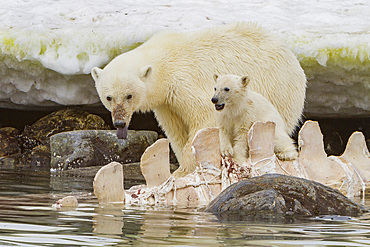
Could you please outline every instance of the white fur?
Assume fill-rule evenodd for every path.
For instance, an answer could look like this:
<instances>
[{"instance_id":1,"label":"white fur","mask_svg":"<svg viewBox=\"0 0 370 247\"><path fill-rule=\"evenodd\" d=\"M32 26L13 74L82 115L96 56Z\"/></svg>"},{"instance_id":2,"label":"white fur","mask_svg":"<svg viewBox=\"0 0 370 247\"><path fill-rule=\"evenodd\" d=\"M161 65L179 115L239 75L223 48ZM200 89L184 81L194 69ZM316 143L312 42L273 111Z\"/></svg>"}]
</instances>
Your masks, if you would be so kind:
<instances>
[{"instance_id":1,"label":"white fur","mask_svg":"<svg viewBox=\"0 0 370 247\"><path fill-rule=\"evenodd\" d=\"M194 32L184 33L163 32L156 35L137 48L121 55L112 60L103 70L96 68L92 68L92 75L96 83L96 87L102 102L110 112L118 104L124 108L126 112L125 120L128 124L132 114L137 111L148 111L153 110L158 121L164 130L180 163L180 167L175 176L180 176L192 171L195 165L191 151L191 142L197 131L202 128L215 126L213 105L210 100L214 83L213 77L214 73L223 74L249 74L253 81L249 87L265 96L276 106L284 120L289 132L293 131L300 118L304 104L306 81L304 73L294 55L280 39L254 24L246 23L237 23ZM106 99L107 94L113 98L109 103ZM134 96L128 101L125 97L129 94ZM151 69L146 75L147 70L149 65Z\"/></svg>"},{"instance_id":2,"label":"white fur","mask_svg":"<svg viewBox=\"0 0 370 247\"><path fill-rule=\"evenodd\" d=\"M296 159L298 154L292 140L289 136L284 122L276 108L262 95L249 89L249 83L248 79L243 81L241 77L233 75L226 75L218 78L216 81L214 98L218 99L217 103L225 105L223 109L216 112L216 122L218 127L220 127L220 142L221 154L224 156L232 156L237 164L242 164L247 161L248 153L248 132L254 122L259 121L272 121L276 123L275 136L275 153L280 159L287 160ZM226 92L225 88L229 89Z\"/></svg>"}]
</instances>

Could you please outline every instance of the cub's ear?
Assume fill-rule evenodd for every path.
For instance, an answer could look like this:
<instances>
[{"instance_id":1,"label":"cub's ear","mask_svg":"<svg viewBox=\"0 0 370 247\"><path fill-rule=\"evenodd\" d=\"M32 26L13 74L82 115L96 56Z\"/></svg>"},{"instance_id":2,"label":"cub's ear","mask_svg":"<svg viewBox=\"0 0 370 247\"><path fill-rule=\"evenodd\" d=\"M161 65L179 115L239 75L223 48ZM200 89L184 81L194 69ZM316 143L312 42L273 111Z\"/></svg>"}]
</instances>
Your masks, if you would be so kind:
<instances>
[{"instance_id":1,"label":"cub's ear","mask_svg":"<svg viewBox=\"0 0 370 247\"><path fill-rule=\"evenodd\" d=\"M103 70L97 67L93 67L91 71L91 75L93 78L95 82L97 82L102 71Z\"/></svg>"},{"instance_id":2,"label":"cub's ear","mask_svg":"<svg viewBox=\"0 0 370 247\"><path fill-rule=\"evenodd\" d=\"M216 74L214 74L213 78L215 81L216 82L219 76Z\"/></svg>"},{"instance_id":3,"label":"cub's ear","mask_svg":"<svg viewBox=\"0 0 370 247\"><path fill-rule=\"evenodd\" d=\"M147 65L147 66L142 67L139 72L139 77L143 79L148 78L151 74L153 70L153 69L151 65Z\"/></svg>"},{"instance_id":4,"label":"cub's ear","mask_svg":"<svg viewBox=\"0 0 370 247\"><path fill-rule=\"evenodd\" d=\"M249 84L250 80L248 76L245 76L241 78L241 82L243 87L245 87Z\"/></svg>"}]
</instances>

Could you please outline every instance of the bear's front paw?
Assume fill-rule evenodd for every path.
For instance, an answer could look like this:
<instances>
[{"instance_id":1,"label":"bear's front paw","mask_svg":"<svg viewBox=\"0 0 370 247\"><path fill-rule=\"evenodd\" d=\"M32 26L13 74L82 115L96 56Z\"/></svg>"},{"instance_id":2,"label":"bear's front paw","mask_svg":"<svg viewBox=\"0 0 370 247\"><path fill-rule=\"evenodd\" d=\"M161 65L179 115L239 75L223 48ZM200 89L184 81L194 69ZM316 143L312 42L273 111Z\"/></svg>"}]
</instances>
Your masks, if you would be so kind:
<instances>
[{"instance_id":1,"label":"bear's front paw","mask_svg":"<svg viewBox=\"0 0 370 247\"><path fill-rule=\"evenodd\" d=\"M298 158L298 152L295 150L288 150L290 151L280 152L276 153L276 156L281 160L287 161L294 160Z\"/></svg>"},{"instance_id":2,"label":"bear's front paw","mask_svg":"<svg viewBox=\"0 0 370 247\"><path fill-rule=\"evenodd\" d=\"M226 146L228 147L221 148L221 156L224 157L232 157L233 155L233 150L231 146Z\"/></svg>"}]
</instances>

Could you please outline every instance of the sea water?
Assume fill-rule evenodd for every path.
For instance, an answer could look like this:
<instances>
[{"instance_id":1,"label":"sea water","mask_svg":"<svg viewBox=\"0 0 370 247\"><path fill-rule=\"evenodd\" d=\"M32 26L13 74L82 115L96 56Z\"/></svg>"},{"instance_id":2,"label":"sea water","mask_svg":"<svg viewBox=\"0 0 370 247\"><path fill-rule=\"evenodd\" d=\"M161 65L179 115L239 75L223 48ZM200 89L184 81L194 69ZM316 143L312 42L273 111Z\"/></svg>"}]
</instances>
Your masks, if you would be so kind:
<instances>
[{"instance_id":1,"label":"sea water","mask_svg":"<svg viewBox=\"0 0 370 247\"><path fill-rule=\"evenodd\" d=\"M220 221L214 216L196 208L152 207L142 208L133 206L113 205L99 205L92 192L92 177L52 175L48 172L39 172L4 170L0 170L0 246L123 246L130 245L153 246L324 246L365 246L370 245L370 213L357 217L352 217L332 215L299 219L291 219L284 222L274 220L259 222L238 221L230 222ZM79 201L79 206L75 209L57 210L51 206L57 200L68 195L75 195ZM370 207L370 201L366 200L366 205Z\"/></svg>"}]
</instances>

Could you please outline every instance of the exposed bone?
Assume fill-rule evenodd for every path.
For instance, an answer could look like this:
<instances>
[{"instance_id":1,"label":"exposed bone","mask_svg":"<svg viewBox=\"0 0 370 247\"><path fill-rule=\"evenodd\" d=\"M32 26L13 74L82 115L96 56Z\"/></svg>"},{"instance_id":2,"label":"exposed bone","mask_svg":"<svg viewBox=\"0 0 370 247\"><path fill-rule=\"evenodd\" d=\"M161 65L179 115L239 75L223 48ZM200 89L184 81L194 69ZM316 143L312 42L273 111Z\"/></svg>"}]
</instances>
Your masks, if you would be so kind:
<instances>
[{"instance_id":1,"label":"exposed bone","mask_svg":"<svg viewBox=\"0 0 370 247\"><path fill-rule=\"evenodd\" d=\"M147 187L153 187L158 186L164 183L171 175L170 171L169 152L169 143L168 139L163 138L158 140L152 145L146 149L141 158L140 165L142 173L146 181Z\"/></svg>"},{"instance_id":2,"label":"exposed bone","mask_svg":"<svg viewBox=\"0 0 370 247\"><path fill-rule=\"evenodd\" d=\"M277 159L274 153L274 123L270 122L264 123L258 122L253 125L249 134L249 140L250 154L247 162L241 165L235 164L231 158L221 158L219 144L218 128L210 128L199 130L192 143L192 149L197 166L194 172L180 178L175 178L169 174L169 142L165 139L161 139L148 148L143 156L141 165L147 184L135 186L126 191L125 205L152 205L162 203L169 205L193 206L206 205L230 184L245 178L273 172L310 179L338 189L349 197L362 194L365 184L370 178L370 158L363 135L359 133L354 133L349 140L346 150L341 157L332 156L328 157L324 151L323 138L317 122L307 121L299 133L299 159L294 161L282 161ZM108 184L113 178L109 176L109 180L101 183L110 188L109 192L102 190L102 193L110 193L112 185ZM99 202L103 202L102 197L97 195ZM94 188L96 183L94 179Z\"/></svg>"},{"instance_id":3,"label":"exposed bone","mask_svg":"<svg viewBox=\"0 0 370 247\"><path fill-rule=\"evenodd\" d=\"M342 166L346 173L347 177L340 189L349 195L363 195L363 199L365 199L365 193L366 183L368 183L370 178L370 159L369 152L367 148L364 135L360 132L354 132L349 139L346 148L345 152L339 157L334 156L330 156L329 158ZM360 187L363 190L359 190Z\"/></svg>"},{"instance_id":4,"label":"exposed bone","mask_svg":"<svg viewBox=\"0 0 370 247\"><path fill-rule=\"evenodd\" d=\"M275 122L255 122L252 126L248 134L249 156L249 162L252 168L251 176L257 176L269 173L276 173L300 177L305 177L301 165L296 161L280 161L276 156L274 152L275 128Z\"/></svg>"},{"instance_id":5,"label":"exposed bone","mask_svg":"<svg viewBox=\"0 0 370 247\"><path fill-rule=\"evenodd\" d=\"M362 132L355 131L350 137L347 144L345 151L340 158L347 161L349 163L350 163L358 169L365 182L369 182L370 178L370 155L366 145L365 137Z\"/></svg>"},{"instance_id":6,"label":"exposed bone","mask_svg":"<svg viewBox=\"0 0 370 247\"><path fill-rule=\"evenodd\" d=\"M201 178L199 179L205 182L208 181L209 183L204 185L209 188L205 189L202 186L203 192L207 197L205 201L212 200L221 190L220 184L214 181L218 179L221 172L221 158L220 149L219 128L206 128L198 131L192 143L192 149L195 159L197 166L196 170Z\"/></svg>"},{"instance_id":7,"label":"exposed bone","mask_svg":"<svg viewBox=\"0 0 370 247\"><path fill-rule=\"evenodd\" d=\"M204 167L208 166L208 165L212 166L217 169L220 169L221 165L221 156L219 147L220 145L220 141L218 136L219 134L219 129L214 127L212 128L207 128L199 130L193 140L192 145L192 151L195 157L196 162L200 165Z\"/></svg>"},{"instance_id":8,"label":"exposed bone","mask_svg":"<svg viewBox=\"0 0 370 247\"><path fill-rule=\"evenodd\" d=\"M169 151L169 140L164 138L156 141L156 142L146 149L141 158L140 166L147 185L142 185L134 186L127 190L125 199L127 204L146 205L152 205L169 201L171 196L169 193L173 187L174 177L170 174Z\"/></svg>"},{"instance_id":9,"label":"exposed bone","mask_svg":"<svg viewBox=\"0 0 370 247\"><path fill-rule=\"evenodd\" d=\"M234 183L253 176L252 174L252 170L251 166L247 162L240 165L236 163L235 163L233 159L229 157L224 157L226 158L222 158L222 163L221 182L222 180L221 186L222 190L221 191L225 189L229 186Z\"/></svg>"},{"instance_id":10,"label":"exposed bone","mask_svg":"<svg viewBox=\"0 0 370 247\"><path fill-rule=\"evenodd\" d=\"M327 155L324 150L323 137L319 126L317 122L311 121L306 121L299 133L298 143L300 149L299 158L299 162L302 166L305 171L306 178L317 181L321 183L339 188L346 178L346 173L340 165L333 161L327 158Z\"/></svg>"},{"instance_id":11,"label":"exposed bone","mask_svg":"<svg viewBox=\"0 0 370 247\"><path fill-rule=\"evenodd\" d=\"M76 197L74 196L67 196L61 199L60 199L54 204L51 206L57 209L64 208L74 208L78 207L78 201Z\"/></svg>"},{"instance_id":12,"label":"exposed bone","mask_svg":"<svg viewBox=\"0 0 370 247\"><path fill-rule=\"evenodd\" d=\"M221 158L219 148L218 128L210 128L199 131L194 139L193 146L194 158L198 163L196 171L184 177L175 179L173 176L170 176L160 184L156 186L150 186L151 182L147 182L154 177L151 176L158 173L156 163L160 166L169 166L168 156L169 142L164 139L155 143L145 151L145 157L142 158L142 163L145 159L145 166L148 170L143 169L144 176L148 185L143 185L135 186L126 191L126 204L151 205L161 203L177 205L184 207L205 205L221 192L220 171L220 164ZM162 158L165 152L168 158Z\"/></svg>"},{"instance_id":13,"label":"exposed bone","mask_svg":"<svg viewBox=\"0 0 370 247\"><path fill-rule=\"evenodd\" d=\"M112 162L107 165L101 168L97 173L94 178L93 185L95 194L98 199L99 203L122 202L124 202L125 197L124 184L123 169L121 164L117 162Z\"/></svg>"},{"instance_id":14,"label":"exposed bone","mask_svg":"<svg viewBox=\"0 0 370 247\"><path fill-rule=\"evenodd\" d=\"M275 122L265 122L267 123L259 122L255 122L252 126L248 134L249 156L249 161L252 168L252 176L256 176L261 175L268 173L276 173L276 165L275 163L276 157L274 153L275 126Z\"/></svg>"}]
</instances>

